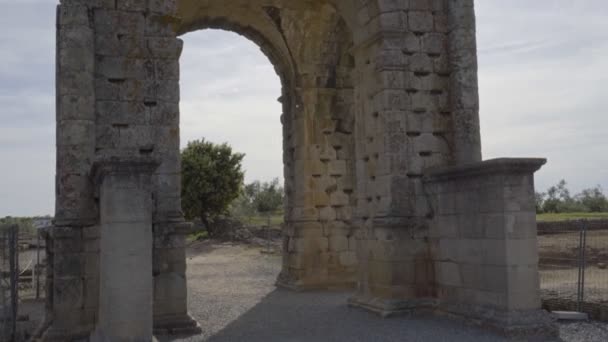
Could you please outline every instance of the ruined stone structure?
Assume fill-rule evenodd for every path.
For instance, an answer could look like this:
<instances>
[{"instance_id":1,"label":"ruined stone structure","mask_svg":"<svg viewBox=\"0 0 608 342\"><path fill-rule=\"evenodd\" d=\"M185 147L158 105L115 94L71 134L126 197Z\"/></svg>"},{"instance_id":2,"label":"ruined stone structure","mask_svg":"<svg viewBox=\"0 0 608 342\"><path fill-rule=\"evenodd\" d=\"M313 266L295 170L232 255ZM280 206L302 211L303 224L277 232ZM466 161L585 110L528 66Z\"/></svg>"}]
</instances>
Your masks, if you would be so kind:
<instances>
[{"instance_id":1,"label":"ruined stone structure","mask_svg":"<svg viewBox=\"0 0 608 342\"><path fill-rule=\"evenodd\" d=\"M179 111L179 59L183 42L177 36L196 30L215 28L234 31L256 42L272 62L282 82L286 207L283 268L277 284L294 289L357 287L350 304L386 314L429 310L488 324L506 333L547 331L549 324L540 310L534 212L533 174L545 161L500 159L481 163L474 8L471 0L61 0L57 10L57 134L56 215L49 245L48 305L44 341L62 341L91 336L91 341L148 341L154 332L196 331L197 325L187 314L184 240L189 227L182 217L180 199Z\"/></svg>"}]
</instances>

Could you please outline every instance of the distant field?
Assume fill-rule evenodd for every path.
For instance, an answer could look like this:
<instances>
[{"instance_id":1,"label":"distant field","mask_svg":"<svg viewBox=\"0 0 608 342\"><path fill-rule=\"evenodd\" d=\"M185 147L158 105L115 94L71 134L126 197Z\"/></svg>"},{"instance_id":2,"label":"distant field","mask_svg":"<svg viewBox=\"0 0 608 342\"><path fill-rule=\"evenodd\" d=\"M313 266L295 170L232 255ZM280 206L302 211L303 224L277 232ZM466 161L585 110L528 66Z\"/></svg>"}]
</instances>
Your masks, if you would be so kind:
<instances>
[{"instance_id":1,"label":"distant field","mask_svg":"<svg viewBox=\"0 0 608 342\"><path fill-rule=\"evenodd\" d=\"M608 212L604 213L587 213L581 212L583 213L549 213L541 214L537 215L537 220L540 221L550 222L571 220L584 219L608 219Z\"/></svg>"},{"instance_id":2,"label":"distant field","mask_svg":"<svg viewBox=\"0 0 608 342\"><path fill-rule=\"evenodd\" d=\"M268 219L266 216L251 216L253 217L246 218L242 218L241 221L245 224L257 226L267 225ZM270 217L270 222L271 226L280 226L284 221L284 216L281 214L277 215L274 215Z\"/></svg>"}]
</instances>

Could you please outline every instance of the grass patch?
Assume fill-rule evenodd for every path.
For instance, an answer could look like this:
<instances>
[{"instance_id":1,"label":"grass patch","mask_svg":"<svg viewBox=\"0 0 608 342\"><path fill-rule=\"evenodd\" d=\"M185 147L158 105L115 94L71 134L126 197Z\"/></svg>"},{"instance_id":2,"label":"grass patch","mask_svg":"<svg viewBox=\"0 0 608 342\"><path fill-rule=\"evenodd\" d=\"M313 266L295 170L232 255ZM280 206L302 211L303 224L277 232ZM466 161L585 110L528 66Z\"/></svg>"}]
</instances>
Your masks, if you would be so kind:
<instances>
[{"instance_id":1,"label":"grass patch","mask_svg":"<svg viewBox=\"0 0 608 342\"><path fill-rule=\"evenodd\" d=\"M189 242L204 240L209 238L209 233L206 231L199 231L189 235L188 238Z\"/></svg>"},{"instance_id":2,"label":"grass patch","mask_svg":"<svg viewBox=\"0 0 608 342\"><path fill-rule=\"evenodd\" d=\"M253 217L241 218L241 222L248 225L259 226L263 226L267 225L268 219L266 216L251 216ZM272 215L270 218L270 222L271 226L280 226L284 221L284 217L281 213L280 215Z\"/></svg>"},{"instance_id":3,"label":"grass patch","mask_svg":"<svg viewBox=\"0 0 608 342\"><path fill-rule=\"evenodd\" d=\"M600 213L592 213L580 212L578 213L545 213L537 215L537 221L552 222L572 220L587 219L608 219L608 212Z\"/></svg>"}]
</instances>

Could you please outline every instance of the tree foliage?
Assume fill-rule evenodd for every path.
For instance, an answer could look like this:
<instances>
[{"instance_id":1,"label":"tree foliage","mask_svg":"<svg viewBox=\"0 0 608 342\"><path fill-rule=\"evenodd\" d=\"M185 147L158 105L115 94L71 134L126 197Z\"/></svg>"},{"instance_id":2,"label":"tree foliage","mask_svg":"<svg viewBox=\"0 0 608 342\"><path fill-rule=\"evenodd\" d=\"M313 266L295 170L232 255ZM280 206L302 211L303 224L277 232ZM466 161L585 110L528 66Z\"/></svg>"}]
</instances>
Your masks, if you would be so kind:
<instances>
[{"instance_id":1,"label":"tree foliage","mask_svg":"<svg viewBox=\"0 0 608 342\"><path fill-rule=\"evenodd\" d=\"M235 216L251 216L259 214L267 214L279 211L283 205L284 197L284 188L280 185L278 177L269 182L265 182L255 181L246 185L245 186L241 195L238 200L234 202L232 210Z\"/></svg>"},{"instance_id":2,"label":"tree foliage","mask_svg":"<svg viewBox=\"0 0 608 342\"><path fill-rule=\"evenodd\" d=\"M254 189L251 192L252 204L256 211L260 213L268 213L275 212L281 208L284 198L284 192L283 188L279 183L278 177L273 180L274 181L261 183L257 181L248 186Z\"/></svg>"},{"instance_id":3,"label":"tree foliage","mask_svg":"<svg viewBox=\"0 0 608 342\"><path fill-rule=\"evenodd\" d=\"M599 185L593 188L583 190L582 192L572 197L565 180L561 180L558 184L552 186L544 193L536 193L536 204L537 212L552 213L585 212L604 212L608 211L608 199L604 194L602 189Z\"/></svg>"},{"instance_id":4,"label":"tree foliage","mask_svg":"<svg viewBox=\"0 0 608 342\"><path fill-rule=\"evenodd\" d=\"M231 202L239 196L244 179L244 175L241 164L245 154L235 153L227 143L218 145L202 140L190 142L182 152L182 208L187 218L192 219L199 217L208 229L211 229L210 222L226 212Z\"/></svg>"}]
</instances>

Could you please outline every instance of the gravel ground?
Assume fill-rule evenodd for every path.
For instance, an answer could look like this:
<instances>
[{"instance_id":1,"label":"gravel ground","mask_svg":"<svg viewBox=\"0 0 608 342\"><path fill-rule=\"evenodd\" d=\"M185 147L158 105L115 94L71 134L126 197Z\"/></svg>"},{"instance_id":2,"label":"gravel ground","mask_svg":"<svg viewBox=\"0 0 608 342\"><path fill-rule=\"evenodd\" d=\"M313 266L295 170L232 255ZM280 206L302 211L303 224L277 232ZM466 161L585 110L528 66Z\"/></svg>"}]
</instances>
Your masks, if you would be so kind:
<instances>
[{"instance_id":1,"label":"gravel ground","mask_svg":"<svg viewBox=\"0 0 608 342\"><path fill-rule=\"evenodd\" d=\"M274 281L280 268L280 256L263 254L256 248L226 243L218 244L208 242L197 245L189 250L188 262L189 300L191 314L201 325L204 334L186 338L159 338L159 342L238 341L287 341L291 342L302 341L434 341L464 342L507 341L489 332L442 319L435 318L415 319L405 317L384 319L362 310L350 308L345 304L349 294L336 292L312 292L298 293L274 288ZM606 323L563 323L560 328L565 342L608 342L608 329Z\"/></svg>"}]
</instances>

